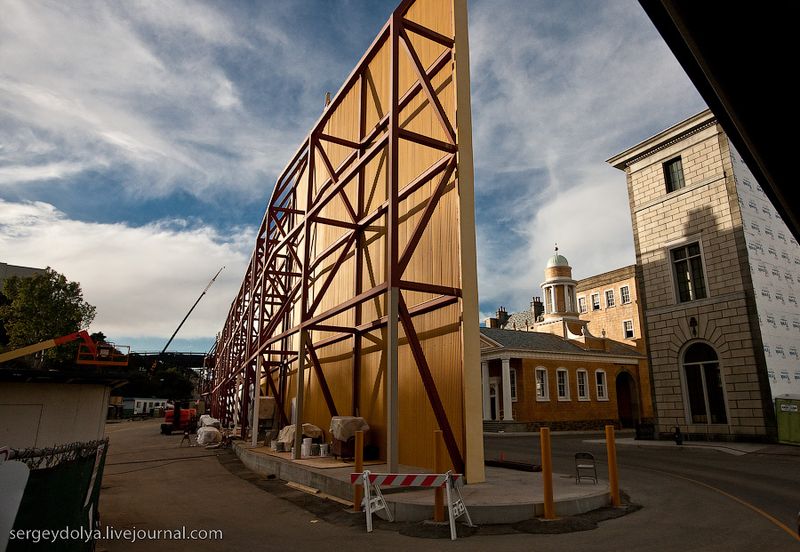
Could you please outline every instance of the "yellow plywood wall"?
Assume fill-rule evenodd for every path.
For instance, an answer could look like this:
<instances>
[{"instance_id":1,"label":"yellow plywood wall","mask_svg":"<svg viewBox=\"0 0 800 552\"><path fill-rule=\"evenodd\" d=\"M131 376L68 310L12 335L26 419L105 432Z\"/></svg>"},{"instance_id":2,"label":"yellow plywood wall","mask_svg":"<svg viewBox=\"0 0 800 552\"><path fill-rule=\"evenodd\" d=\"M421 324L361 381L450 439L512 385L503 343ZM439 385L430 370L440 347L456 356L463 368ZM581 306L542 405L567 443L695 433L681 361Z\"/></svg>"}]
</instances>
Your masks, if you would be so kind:
<instances>
[{"instance_id":1,"label":"yellow plywood wall","mask_svg":"<svg viewBox=\"0 0 800 552\"><path fill-rule=\"evenodd\" d=\"M464 456L464 392L462 366L461 307L458 303L412 319L458 445ZM459 222L459 199L455 171L451 172L446 189L401 279L452 287L461 287L461 260ZM342 98L321 129L322 133L357 142L388 114L390 103L390 46L387 38L353 86L338 93ZM398 358L399 398L399 459L402 464L432 467L432 434L439 428L401 324ZM386 215L377 219L365 233L363 253L361 257L361 290L355 290L357 263L354 245L333 275L333 279L315 311L316 315L347 301L358 293L387 282ZM360 377L360 413L371 424L367 441L377 446L384 457L386 452L385 327L363 335ZM387 154L385 148L365 166L361 180L354 178L337 197L320 210L318 216L352 223L347 204L367 215L387 200ZM340 415L353 415L353 338L317 350L329 388ZM399 113L399 127L444 142L450 140L423 91ZM400 190L448 153L401 139L398 151L398 186ZM453 37L453 3L440 0L417 0L404 17L448 37ZM443 172L399 204L399 253L402 254ZM314 369L308 364L305 371L303 422L311 422L327 431L331 418ZM453 64L448 64L431 82L452 128L456 127L456 96ZM309 243L312 260L347 233L345 228L313 223ZM444 46L407 31L414 48L425 69L446 50ZM332 272L341 247L309 273L312 303ZM415 84L418 77L401 39L399 54L399 97ZM351 148L322 140L319 145L335 170L354 152ZM321 153L313 147L314 198L330 176ZM371 321L386 315L384 294L362 306L362 321ZM435 298L432 294L406 291L401 293L409 308ZM354 325L356 309L350 309L325 321L332 325ZM286 413L290 417L290 403L296 392L297 366L295 362L287 390ZM334 334L314 331L310 338L316 343ZM300 322L299 304L293 311L293 325ZM304 209L305 183L297 195ZM299 345L299 333L291 338L293 347ZM361 126L362 90L364 96L363 130ZM277 372L272 377L277 387Z\"/></svg>"}]
</instances>

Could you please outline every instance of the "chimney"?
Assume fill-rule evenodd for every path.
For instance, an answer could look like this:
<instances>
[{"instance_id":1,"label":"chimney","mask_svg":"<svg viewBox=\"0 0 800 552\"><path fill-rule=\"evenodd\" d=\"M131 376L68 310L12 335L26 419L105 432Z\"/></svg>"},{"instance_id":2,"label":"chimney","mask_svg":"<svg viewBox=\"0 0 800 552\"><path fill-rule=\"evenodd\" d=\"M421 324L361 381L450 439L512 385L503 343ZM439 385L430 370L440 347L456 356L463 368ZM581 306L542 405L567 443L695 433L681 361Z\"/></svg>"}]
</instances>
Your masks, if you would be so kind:
<instances>
[{"instance_id":1,"label":"chimney","mask_svg":"<svg viewBox=\"0 0 800 552\"><path fill-rule=\"evenodd\" d=\"M537 320L540 316L544 314L544 306L542 302L540 297L533 297L531 303L531 310L534 315L534 319Z\"/></svg>"},{"instance_id":2,"label":"chimney","mask_svg":"<svg viewBox=\"0 0 800 552\"><path fill-rule=\"evenodd\" d=\"M500 306L496 312L496 316L498 320L499 327L501 328L505 326L509 318L509 316L504 306Z\"/></svg>"}]
</instances>

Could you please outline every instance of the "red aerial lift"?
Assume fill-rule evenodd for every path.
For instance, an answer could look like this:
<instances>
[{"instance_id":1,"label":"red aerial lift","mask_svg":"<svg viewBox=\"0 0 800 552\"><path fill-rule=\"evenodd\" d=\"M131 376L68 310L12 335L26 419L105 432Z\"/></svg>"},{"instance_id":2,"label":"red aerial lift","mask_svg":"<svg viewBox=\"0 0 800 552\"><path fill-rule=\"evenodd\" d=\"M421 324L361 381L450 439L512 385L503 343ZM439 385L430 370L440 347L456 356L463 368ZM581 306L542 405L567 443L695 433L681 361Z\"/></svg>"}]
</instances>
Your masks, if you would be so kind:
<instances>
[{"instance_id":1,"label":"red aerial lift","mask_svg":"<svg viewBox=\"0 0 800 552\"><path fill-rule=\"evenodd\" d=\"M0 354L0 363L4 362L45 350L80 339L82 340L79 349L76 364L85 364L107 366L127 366L130 346L117 346L112 343L101 342L95 343L85 329L77 332L6 352Z\"/></svg>"}]
</instances>

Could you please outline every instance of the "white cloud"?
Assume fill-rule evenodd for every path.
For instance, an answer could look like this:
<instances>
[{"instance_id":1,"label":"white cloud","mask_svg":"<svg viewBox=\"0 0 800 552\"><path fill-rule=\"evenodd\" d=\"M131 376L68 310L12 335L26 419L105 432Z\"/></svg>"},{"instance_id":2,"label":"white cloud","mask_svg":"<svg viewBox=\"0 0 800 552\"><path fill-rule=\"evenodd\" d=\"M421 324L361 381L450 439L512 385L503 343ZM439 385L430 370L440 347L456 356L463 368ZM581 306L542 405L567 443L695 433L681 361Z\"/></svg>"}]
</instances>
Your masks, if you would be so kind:
<instances>
[{"instance_id":1,"label":"white cloud","mask_svg":"<svg viewBox=\"0 0 800 552\"><path fill-rule=\"evenodd\" d=\"M0 164L28 167L17 183L22 185L42 173L43 178L69 178L74 172L53 172L52 163L69 161L72 168L97 168L96 159L104 159L103 167L122 168L132 177L126 179L127 193L141 197L165 196L178 188L199 196L222 195L221 182L228 193L263 190L265 173L273 176L282 168L304 129L297 133L281 121L267 121L242 101L241 82L248 82L250 74L235 80L217 57L245 52L252 57L264 44L250 43L228 14L203 4L179 2L103 3L35 3L5 0L0 25L3 46L0 51L0 145L25 144L34 137L50 154L46 157L27 147L15 147L13 160L7 148L0 149ZM287 74L297 79L297 70L290 62L267 52L263 52L264 66L271 69L276 83Z\"/></svg>"},{"instance_id":2,"label":"white cloud","mask_svg":"<svg viewBox=\"0 0 800 552\"><path fill-rule=\"evenodd\" d=\"M97 316L91 329L102 331L112 339L116 336L138 337L171 334L216 271L222 266L226 268L200 303L179 334L181 338L209 337L221 330L231 302L238 291L254 241L253 231L246 229L224 237L209 227L185 225L183 221L169 221L137 227L120 224L101 224L71 220L51 205L44 203L13 203L0 200L0 249L4 263L43 267L43 261L68 278L81 283L85 299L97 307Z\"/></svg>"},{"instance_id":3,"label":"white cloud","mask_svg":"<svg viewBox=\"0 0 800 552\"><path fill-rule=\"evenodd\" d=\"M481 197L502 206L503 217L509 222L499 229L484 221L478 232L480 296L483 308L489 310L502 303L511 311L527 308L531 295L539 295L545 262L556 241L579 279L635 262L625 175L605 164L605 159L705 107L698 94L642 10L634 1L594 3L563 2L532 3L527 10L516 9L517 3L482 2L471 5L470 38L471 47L475 161L477 172L491 176L475 183ZM506 181L521 174L531 175L510 193ZM507 241L492 235L495 231L516 239Z\"/></svg>"}]
</instances>

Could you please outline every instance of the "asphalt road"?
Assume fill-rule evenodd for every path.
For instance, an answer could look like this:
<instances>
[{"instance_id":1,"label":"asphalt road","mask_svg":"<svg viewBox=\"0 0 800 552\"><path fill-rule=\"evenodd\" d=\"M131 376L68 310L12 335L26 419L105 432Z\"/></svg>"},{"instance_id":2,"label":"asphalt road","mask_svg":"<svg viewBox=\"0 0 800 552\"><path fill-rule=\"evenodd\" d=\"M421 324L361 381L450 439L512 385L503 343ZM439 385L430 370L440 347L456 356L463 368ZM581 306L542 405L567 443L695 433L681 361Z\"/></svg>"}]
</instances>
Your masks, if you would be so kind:
<instances>
[{"instance_id":1,"label":"asphalt road","mask_svg":"<svg viewBox=\"0 0 800 552\"><path fill-rule=\"evenodd\" d=\"M366 534L362 514L347 514L341 505L288 489L281 483L243 474L229 455L218 457L214 451L179 446L182 436L159 436L157 420L109 425L110 446L101 494L100 513L103 524L117 531L132 529L154 531L159 529L222 530L222 540L136 540L117 537L98 541L97 551L139 551L295 550L324 551L361 550L490 550L583 551L643 549L662 551L711 550L800 550L800 540L743 503L693 480L715 485L794 527L790 512L797 509L800 486L800 456L752 455L737 457L713 451L619 448L621 486L642 509L626 516L602 522L596 530L555 535L517 533L497 535L479 534L453 541L415 538L401 534L387 524L380 524L373 534ZM535 437L487 437L487 458L502 451L507 459L538 462ZM588 450L602 456L603 446L583 443L581 437L554 438L554 461L557 472L572 473L572 454L577 450Z\"/></svg>"},{"instance_id":2,"label":"asphalt road","mask_svg":"<svg viewBox=\"0 0 800 552\"><path fill-rule=\"evenodd\" d=\"M782 525L796 534L800 504L800 447L773 445L745 454L736 454L735 445L728 447L721 443L719 448L702 449L669 443L669 446L642 446L617 445L617 459L620 475L620 487L630 494L634 502L651 502L655 508L659 500L670 501L681 499L694 506L702 506L707 499L724 497L721 511L711 511L699 517L710 520L722 513L749 513L758 521L777 527ZM574 472L574 453L580 451L592 452L596 458L600 478L607 478L607 452L605 444L588 442L604 438L601 434L566 434L553 436L552 441L554 471L566 473ZM486 459L498 459L502 456L507 460L540 463L539 435L486 434L484 441ZM675 530L682 531L701 520L686 520L687 526L677 525ZM664 515L677 519L684 505L677 511L663 511ZM732 522L728 522L719 529L729 528Z\"/></svg>"}]
</instances>

